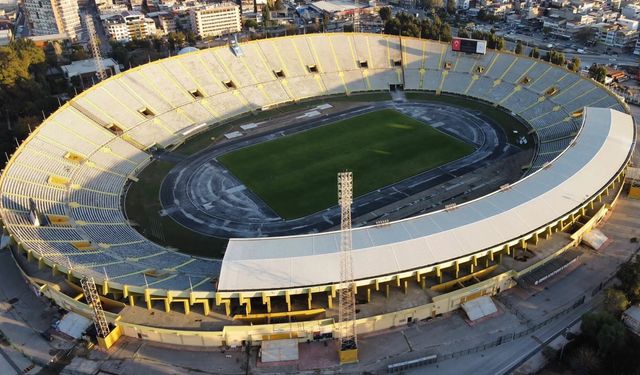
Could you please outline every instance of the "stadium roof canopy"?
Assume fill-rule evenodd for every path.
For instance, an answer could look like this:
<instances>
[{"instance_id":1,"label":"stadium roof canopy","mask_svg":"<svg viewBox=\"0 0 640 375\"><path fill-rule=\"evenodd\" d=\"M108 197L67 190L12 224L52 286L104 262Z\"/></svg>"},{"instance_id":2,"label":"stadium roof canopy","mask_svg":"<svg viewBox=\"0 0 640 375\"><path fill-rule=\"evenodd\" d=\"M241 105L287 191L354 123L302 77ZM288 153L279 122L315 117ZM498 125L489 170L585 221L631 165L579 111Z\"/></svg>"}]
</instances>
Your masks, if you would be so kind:
<instances>
[{"instance_id":1,"label":"stadium roof canopy","mask_svg":"<svg viewBox=\"0 0 640 375\"><path fill-rule=\"evenodd\" d=\"M581 129L575 140L575 144L569 147L546 167L513 184L508 188L460 205L451 210L443 210L395 222L388 225L353 229L353 267L355 280L371 279L381 275L395 274L448 261L498 246L538 230L584 204L601 191L627 162L634 140L634 125L631 116L611 109L587 108ZM292 288L339 283L339 256L340 232L327 232L318 234L284 237L243 239L230 239L223 262L218 287L219 291L249 291Z\"/></svg>"}]
</instances>

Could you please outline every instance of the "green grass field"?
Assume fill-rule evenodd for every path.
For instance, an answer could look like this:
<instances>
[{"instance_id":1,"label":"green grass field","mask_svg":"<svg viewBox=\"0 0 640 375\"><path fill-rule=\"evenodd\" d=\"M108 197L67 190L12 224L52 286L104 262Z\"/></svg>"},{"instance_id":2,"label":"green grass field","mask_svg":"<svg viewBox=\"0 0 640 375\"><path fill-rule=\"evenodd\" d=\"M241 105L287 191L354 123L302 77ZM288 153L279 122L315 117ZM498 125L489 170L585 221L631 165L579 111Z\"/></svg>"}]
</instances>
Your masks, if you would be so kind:
<instances>
[{"instance_id":1,"label":"green grass field","mask_svg":"<svg viewBox=\"0 0 640 375\"><path fill-rule=\"evenodd\" d=\"M353 94L348 96L340 95L306 100L294 103L288 103L265 111L261 111L245 115L222 125L218 125L191 138L183 145L178 148L177 152L187 155L192 155L211 145L212 143L212 138L216 138L228 132L234 127L250 121L268 121L275 117L280 116L295 111L299 111L312 108L320 104L331 103L356 102L369 102L391 100L391 94L382 92L376 92L374 93L365 93Z\"/></svg>"},{"instance_id":2,"label":"green grass field","mask_svg":"<svg viewBox=\"0 0 640 375\"><path fill-rule=\"evenodd\" d=\"M337 204L336 175L338 171L349 170L354 173L354 195L358 196L460 158L472 152L474 147L393 110L381 110L243 149L221 156L218 160L282 217L288 219L304 216Z\"/></svg>"}]
</instances>

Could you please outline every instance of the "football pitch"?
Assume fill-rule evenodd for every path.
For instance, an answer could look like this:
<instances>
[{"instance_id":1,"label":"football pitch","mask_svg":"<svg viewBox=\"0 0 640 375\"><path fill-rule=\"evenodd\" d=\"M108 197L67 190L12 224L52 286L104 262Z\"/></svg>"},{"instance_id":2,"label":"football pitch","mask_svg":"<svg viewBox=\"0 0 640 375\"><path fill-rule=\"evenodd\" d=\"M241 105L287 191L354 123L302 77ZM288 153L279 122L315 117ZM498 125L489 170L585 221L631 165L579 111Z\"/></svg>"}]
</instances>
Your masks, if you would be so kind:
<instances>
[{"instance_id":1,"label":"football pitch","mask_svg":"<svg viewBox=\"0 0 640 375\"><path fill-rule=\"evenodd\" d=\"M460 158L473 152L472 146L394 110L386 109L369 113L235 151L221 156L218 160L277 213L284 219L291 219L305 216L337 204L337 172L346 170L354 172L354 196L356 197Z\"/></svg>"}]
</instances>

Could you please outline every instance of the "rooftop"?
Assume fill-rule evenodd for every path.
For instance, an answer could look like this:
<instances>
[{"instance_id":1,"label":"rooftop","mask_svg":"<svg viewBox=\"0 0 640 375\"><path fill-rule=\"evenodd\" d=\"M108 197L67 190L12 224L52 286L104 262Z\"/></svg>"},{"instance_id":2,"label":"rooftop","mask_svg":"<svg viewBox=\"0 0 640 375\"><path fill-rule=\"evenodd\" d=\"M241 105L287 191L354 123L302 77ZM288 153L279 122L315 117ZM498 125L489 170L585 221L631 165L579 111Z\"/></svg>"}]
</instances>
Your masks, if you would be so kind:
<instances>
[{"instance_id":1,"label":"rooftop","mask_svg":"<svg viewBox=\"0 0 640 375\"><path fill-rule=\"evenodd\" d=\"M84 60L74 61L69 65L65 65L61 67L65 76L70 78L76 76L85 74L94 73L96 70L94 59L86 59ZM105 68L114 67L119 65L116 61L110 58L101 59Z\"/></svg>"}]
</instances>

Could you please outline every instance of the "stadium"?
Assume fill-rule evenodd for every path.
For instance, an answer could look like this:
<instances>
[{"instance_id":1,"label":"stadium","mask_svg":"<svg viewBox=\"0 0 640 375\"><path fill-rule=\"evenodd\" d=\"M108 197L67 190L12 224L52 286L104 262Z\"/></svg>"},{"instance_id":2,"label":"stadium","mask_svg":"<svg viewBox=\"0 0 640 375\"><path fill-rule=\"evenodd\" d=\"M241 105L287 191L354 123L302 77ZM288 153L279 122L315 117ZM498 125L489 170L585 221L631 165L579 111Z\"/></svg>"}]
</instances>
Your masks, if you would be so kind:
<instances>
[{"instance_id":1,"label":"stadium","mask_svg":"<svg viewBox=\"0 0 640 375\"><path fill-rule=\"evenodd\" d=\"M238 346L278 337L295 337L302 341L331 337L339 330L335 301L340 280L340 224L335 189L335 172L353 169L355 191L352 259L358 334L378 331L442 315L480 296L492 296L521 283L537 284L576 258L573 249L612 209L621 191L635 141L635 126L624 102L598 83L553 64L510 53L488 50L483 54L454 53L448 43L389 35L337 33L276 38L202 50L149 63L110 78L85 91L43 121L10 158L0 181L2 223L18 267L34 288L67 310L93 316L80 286L83 280L94 279L111 328L106 347L121 335L186 346ZM148 194L162 217L210 242L228 239L224 252L178 251L179 245L163 246L158 228L134 223L129 198L158 160L173 161L162 173L161 185ZM280 110L276 122L260 115ZM181 150L197 148L191 155ZM190 238L181 239L187 249Z\"/></svg>"}]
</instances>

